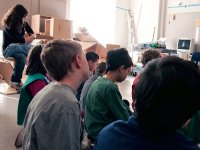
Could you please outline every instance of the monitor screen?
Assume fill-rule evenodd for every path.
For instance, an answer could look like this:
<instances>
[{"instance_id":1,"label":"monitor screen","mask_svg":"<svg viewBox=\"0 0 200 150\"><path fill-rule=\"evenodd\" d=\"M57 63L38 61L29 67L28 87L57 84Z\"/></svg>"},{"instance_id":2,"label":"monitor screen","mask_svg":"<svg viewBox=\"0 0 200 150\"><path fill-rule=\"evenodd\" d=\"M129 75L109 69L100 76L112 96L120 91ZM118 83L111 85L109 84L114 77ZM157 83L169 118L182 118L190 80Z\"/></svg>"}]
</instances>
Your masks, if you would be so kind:
<instances>
[{"instance_id":1,"label":"monitor screen","mask_svg":"<svg viewBox=\"0 0 200 150\"><path fill-rule=\"evenodd\" d=\"M178 49L181 49L190 50L190 48L191 40L187 39L179 39L178 44Z\"/></svg>"}]
</instances>

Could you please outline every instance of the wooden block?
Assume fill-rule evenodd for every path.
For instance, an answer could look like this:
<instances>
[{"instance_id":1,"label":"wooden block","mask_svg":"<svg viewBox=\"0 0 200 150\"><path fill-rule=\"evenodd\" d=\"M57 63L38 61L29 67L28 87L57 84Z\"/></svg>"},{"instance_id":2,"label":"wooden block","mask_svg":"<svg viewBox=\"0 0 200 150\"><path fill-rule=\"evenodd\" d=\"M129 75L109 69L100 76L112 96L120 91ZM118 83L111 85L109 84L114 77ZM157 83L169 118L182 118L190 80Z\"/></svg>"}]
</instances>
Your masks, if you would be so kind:
<instances>
[{"instance_id":1,"label":"wooden block","mask_svg":"<svg viewBox=\"0 0 200 150\"><path fill-rule=\"evenodd\" d=\"M8 85L10 85L11 80L10 80L13 73L13 68L11 64L8 60L4 59L1 59L0 62L0 73L1 75Z\"/></svg>"},{"instance_id":2,"label":"wooden block","mask_svg":"<svg viewBox=\"0 0 200 150\"><path fill-rule=\"evenodd\" d=\"M3 80L4 80L9 86L11 81L10 80L13 73L13 70L15 62L14 58L9 58L8 56L8 59L4 58L0 58L0 75ZM25 80L27 76L26 77L25 71L25 67L22 75L22 82L23 84Z\"/></svg>"},{"instance_id":3,"label":"wooden block","mask_svg":"<svg viewBox=\"0 0 200 150\"><path fill-rule=\"evenodd\" d=\"M106 44L106 49L107 51L115 49L120 48L120 45L112 44Z\"/></svg>"},{"instance_id":4,"label":"wooden block","mask_svg":"<svg viewBox=\"0 0 200 150\"><path fill-rule=\"evenodd\" d=\"M31 26L35 34L40 34L40 32L45 32L45 19L51 19L51 17L47 16L42 16L44 15L36 14L38 15L33 15L32 18L31 22Z\"/></svg>"},{"instance_id":5,"label":"wooden block","mask_svg":"<svg viewBox=\"0 0 200 150\"><path fill-rule=\"evenodd\" d=\"M0 58L0 80L1 78L0 83L0 93L7 94L16 94L18 93L16 89L10 86L11 80L10 80L13 73L13 69L15 61L13 58ZM26 77L25 72L23 72L22 81L23 84L25 80L26 80L27 76Z\"/></svg>"},{"instance_id":6,"label":"wooden block","mask_svg":"<svg viewBox=\"0 0 200 150\"><path fill-rule=\"evenodd\" d=\"M44 37L45 33L46 32L40 32L39 36L40 35L43 35Z\"/></svg>"},{"instance_id":7,"label":"wooden block","mask_svg":"<svg viewBox=\"0 0 200 150\"><path fill-rule=\"evenodd\" d=\"M45 19L45 35L50 35L50 21L52 20L48 19Z\"/></svg>"},{"instance_id":8,"label":"wooden block","mask_svg":"<svg viewBox=\"0 0 200 150\"><path fill-rule=\"evenodd\" d=\"M54 38L49 35L44 35L36 34L36 39L41 39L52 40Z\"/></svg>"},{"instance_id":9,"label":"wooden block","mask_svg":"<svg viewBox=\"0 0 200 150\"><path fill-rule=\"evenodd\" d=\"M35 34L36 33L40 33L40 15L33 15L32 18L31 22L31 26Z\"/></svg>"},{"instance_id":10,"label":"wooden block","mask_svg":"<svg viewBox=\"0 0 200 150\"><path fill-rule=\"evenodd\" d=\"M53 18L51 18L50 25L50 36L52 36L54 40L55 39L63 39L67 40L68 39L72 40L73 38L73 34L72 21L68 20Z\"/></svg>"},{"instance_id":11,"label":"wooden block","mask_svg":"<svg viewBox=\"0 0 200 150\"><path fill-rule=\"evenodd\" d=\"M5 82L1 81L0 84L0 93L8 95L13 94L17 94L18 93L16 89L11 87L12 86L10 86Z\"/></svg>"}]
</instances>

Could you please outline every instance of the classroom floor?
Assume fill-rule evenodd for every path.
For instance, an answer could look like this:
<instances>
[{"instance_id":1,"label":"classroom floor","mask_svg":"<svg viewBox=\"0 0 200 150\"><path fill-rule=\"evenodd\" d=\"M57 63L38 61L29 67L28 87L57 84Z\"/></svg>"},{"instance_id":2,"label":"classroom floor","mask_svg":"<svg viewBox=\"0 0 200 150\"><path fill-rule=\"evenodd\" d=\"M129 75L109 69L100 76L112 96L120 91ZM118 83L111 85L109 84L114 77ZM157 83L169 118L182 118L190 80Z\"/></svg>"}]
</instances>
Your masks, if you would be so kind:
<instances>
[{"instance_id":1,"label":"classroom floor","mask_svg":"<svg viewBox=\"0 0 200 150\"><path fill-rule=\"evenodd\" d=\"M17 113L16 115L17 110L19 95L20 94L8 95L0 94L0 150L16 150L15 146L14 145L15 139L21 127L19 127L16 123L16 119ZM134 78L135 77L129 76L128 76L124 82L118 84L119 88L120 91L123 98L123 99L127 99L131 104L131 86L133 82ZM16 149L19 150L21 150L21 148Z\"/></svg>"}]
</instances>

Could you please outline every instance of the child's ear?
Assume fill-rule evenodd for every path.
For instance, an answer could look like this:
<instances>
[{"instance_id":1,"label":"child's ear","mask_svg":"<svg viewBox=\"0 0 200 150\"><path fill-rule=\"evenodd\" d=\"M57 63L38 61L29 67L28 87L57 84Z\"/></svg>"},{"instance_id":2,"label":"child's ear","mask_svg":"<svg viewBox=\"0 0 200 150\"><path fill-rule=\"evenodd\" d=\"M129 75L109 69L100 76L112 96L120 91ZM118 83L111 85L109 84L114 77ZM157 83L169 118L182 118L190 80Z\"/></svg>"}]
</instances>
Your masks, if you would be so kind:
<instances>
[{"instance_id":1,"label":"child's ear","mask_svg":"<svg viewBox=\"0 0 200 150\"><path fill-rule=\"evenodd\" d=\"M119 67L119 72L122 72L125 68L125 66L123 65Z\"/></svg>"},{"instance_id":2,"label":"child's ear","mask_svg":"<svg viewBox=\"0 0 200 150\"><path fill-rule=\"evenodd\" d=\"M81 54L78 53L75 58L75 62L74 60L75 64L75 66L78 68L80 68L82 64L81 65L82 61L82 57Z\"/></svg>"},{"instance_id":3,"label":"child's ear","mask_svg":"<svg viewBox=\"0 0 200 150\"><path fill-rule=\"evenodd\" d=\"M90 65L93 63L90 59L88 62L89 66Z\"/></svg>"}]
</instances>

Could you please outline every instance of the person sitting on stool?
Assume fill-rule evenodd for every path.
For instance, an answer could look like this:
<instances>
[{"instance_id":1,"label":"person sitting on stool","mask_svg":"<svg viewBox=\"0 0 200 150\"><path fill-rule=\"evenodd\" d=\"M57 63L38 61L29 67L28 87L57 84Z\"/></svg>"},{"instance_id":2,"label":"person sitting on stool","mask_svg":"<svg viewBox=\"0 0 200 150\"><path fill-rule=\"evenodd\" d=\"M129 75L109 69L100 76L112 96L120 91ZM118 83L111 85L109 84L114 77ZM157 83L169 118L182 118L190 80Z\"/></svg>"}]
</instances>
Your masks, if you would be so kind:
<instances>
[{"instance_id":1,"label":"person sitting on stool","mask_svg":"<svg viewBox=\"0 0 200 150\"><path fill-rule=\"evenodd\" d=\"M35 37L33 30L31 28L26 21L26 18L28 14L28 13L27 9L22 5L18 4L17 5L9 9L2 21L4 27L3 28L3 55L6 59L8 57L12 57L16 60L15 61L14 71L11 77L11 86L15 88L18 92L20 91L22 86L21 83L22 73L25 65L26 59L28 52L31 47L30 42L32 42Z\"/></svg>"}]
</instances>

